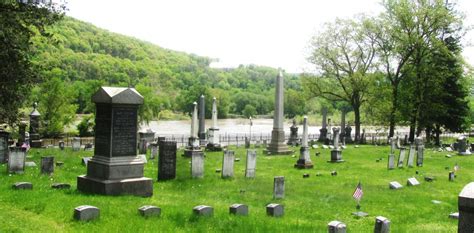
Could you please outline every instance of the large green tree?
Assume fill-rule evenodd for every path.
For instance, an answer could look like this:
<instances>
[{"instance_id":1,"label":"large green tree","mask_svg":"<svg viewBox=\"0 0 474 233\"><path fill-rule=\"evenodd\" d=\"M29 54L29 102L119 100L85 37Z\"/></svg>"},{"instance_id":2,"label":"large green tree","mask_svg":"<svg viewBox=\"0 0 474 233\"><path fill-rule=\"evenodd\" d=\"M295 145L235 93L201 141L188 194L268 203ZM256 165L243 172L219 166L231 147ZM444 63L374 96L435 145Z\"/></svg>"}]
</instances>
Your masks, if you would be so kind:
<instances>
[{"instance_id":1,"label":"large green tree","mask_svg":"<svg viewBox=\"0 0 474 233\"><path fill-rule=\"evenodd\" d=\"M33 64L31 58L34 54L34 49L32 49L32 38L37 35L49 36L44 27L53 24L62 18L64 10L64 6L60 6L53 4L22 3L12 0L0 1L0 102L0 123L14 123L18 121L18 115L19 109L27 98L33 84L39 82L41 78L40 74L41 64Z\"/></svg>"},{"instance_id":2,"label":"large green tree","mask_svg":"<svg viewBox=\"0 0 474 233\"><path fill-rule=\"evenodd\" d=\"M361 121L360 113L361 107L367 99L367 94L371 79L370 73L375 55L375 42L368 32L369 30L366 17L361 16L353 20L346 20L338 19L334 22L325 25L323 31L314 37L311 43L311 54L308 59L318 70L320 75L315 76L311 75L304 77L303 81L303 85L308 93L313 96L318 96L334 102L341 101L347 102L352 108L354 112L355 133L356 141L359 138Z\"/></svg>"}]
</instances>

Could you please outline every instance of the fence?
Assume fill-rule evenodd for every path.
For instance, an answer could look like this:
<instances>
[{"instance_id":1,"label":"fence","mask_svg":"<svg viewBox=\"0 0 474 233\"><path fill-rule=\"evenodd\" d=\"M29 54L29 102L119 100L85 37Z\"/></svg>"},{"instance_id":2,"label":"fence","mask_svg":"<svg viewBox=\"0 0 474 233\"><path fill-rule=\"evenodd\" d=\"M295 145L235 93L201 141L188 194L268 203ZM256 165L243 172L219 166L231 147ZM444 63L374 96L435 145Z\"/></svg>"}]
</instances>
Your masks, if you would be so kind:
<instances>
[{"instance_id":1,"label":"fence","mask_svg":"<svg viewBox=\"0 0 474 233\"><path fill-rule=\"evenodd\" d=\"M270 143L271 138L271 134L253 134L250 136L250 134L228 134L219 135L221 146L233 145L241 146L245 144L245 138L249 137L252 144L258 142L263 143L263 139ZM388 143L388 132L381 132L371 133L373 132L363 134L365 139L362 144L384 145ZM176 141L178 147L183 147L187 145L189 135L176 135L172 134L166 135L157 134L156 137L164 137L168 140ZM66 137L59 139L43 139L43 145L49 145L58 146L60 141L64 141L66 146L72 146L73 137ZM452 140L462 135L470 135L473 133L444 133L440 135L440 140L444 143ZM407 143L409 132L398 132L398 135L403 145ZM89 143L94 143L94 137L81 137L81 145ZM308 141L317 141L319 138L319 134L308 134ZM422 133L421 137L426 141L426 136ZM289 134L286 134L285 140L289 140ZM361 143L360 139L359 142L351 142L354 143ZM354 140L354 135L352 135L352 140ZM341 137L341 142L345 141ZM327 137L331 137L330 133ZM301 137L300 133L299 137Z\"/></svg>"}]
</instances>

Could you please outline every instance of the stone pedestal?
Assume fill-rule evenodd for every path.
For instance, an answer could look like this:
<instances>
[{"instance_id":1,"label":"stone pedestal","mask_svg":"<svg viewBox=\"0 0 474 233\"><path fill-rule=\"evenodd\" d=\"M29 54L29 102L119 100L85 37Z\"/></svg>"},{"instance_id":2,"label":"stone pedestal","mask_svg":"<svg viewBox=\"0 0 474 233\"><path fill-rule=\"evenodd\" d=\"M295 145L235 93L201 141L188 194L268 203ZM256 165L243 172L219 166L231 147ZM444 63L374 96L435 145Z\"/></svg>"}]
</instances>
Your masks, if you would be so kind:
<instances>
[{"instance_id":1,"label":"stone pedestal","mask_svg":"<svg viewBox=\"0 0 474 233\"><path fill-rule=\"evenodd\" d=\"M199 138L194 137L190 137L188 140L188 145L184 151L183 157L192 157L193 154L197 151L201 152L201 150L199 144Z\"/></svg>"},{"instance_id":2,"label":"stone pedestal","mask_svg":"<svg viewBox=\"0 0 474 233\"><path fill-rule=\"evenodd\" d=\"M333 149L335 150L331 150L331 160L329 162L337 163L344 162L344 160L342 158L342 151L337 149Z\"/></svg>"},{"instance_id":3,"label":"stone pedestal","mask_svg":"<svg viewBox=\"0 0 474 233\"><path fill-rule=\"evenodd\" d=\"M95 142L94 155L87 165L87 175L78 176L77 181L78 190L83 192L90 193L108 195L122 195L124 194L142 196L152 196L153 192L153 184L152 179L143 177L144 162L136 156L137 152L138 106L143 103L143 98L134 88L120 88L102 87L99 91L95 93L92 99L96 104L95 133Z\"/></svg>"},{"instance_id":4,"label":"stone pedestal","mask_svg":"<svg viewBox=\"0 0 474 233\"><path fill-rule=\"evenodd\" d=\"M208 135L209 142L208 143L206 146L206 150L211 151L222 151L223 149L220 144L219 141L219 129L217 128L209 128Z\"/></svg>"},{"instance_id":5,"label":"stone pedestal","mask_svg":"<svg viewBox=\"0 0 474 233\"><path fill-rule=\"evenodd\" d=\"M293 120L293 124L290 128L290 135L289 139L287 143L287 145L294 146L298 146L299 144L298 131L298 127L296 126L296 122L297 121Z\"/></svg>"},{"instance_id":6,"label":"stone pedestal","mask_svg":"<svg viewBox=\"0 0 474 233\"><path fill-rule=\"evenodd\" d=\"M458 233L470 233L474 232L474 181L465 186L459 195L458 198L459 220L458 223Z\"/></svg>"},{"instance_id":7,"label":"stone pedestal","mask_svg":"<svg viewBox=\"0 0 474 233\"><path fill-rule=\"evenodd\" d=\"M293 153L293 151L289 149L287 145L285 143L285 135L283 129L276 129L274 128L272 132L272 136L271 141L267 148L266 147L267 154L272 155L288 155Z\"/></svg>"},{"instance_id":8,"label":"stone pedestal","mask_svg":"<svg viewBox=\"0 0 474 233\"><path fill-rule=\"evenodd\" d=\"M39 134L40 123L40 119L41 115L37 110L37 103L34 103L34 108L32 112L30 114L30 127L29 131L30 143L30 147L35 148L41 148L43 144Z\"/></svg>"},{"instance_id":9,"label":"stone pedestal","mask_svg":"<svg viewBox=\"0 0 474 233\"><path fill-rule=\"evenodd\" d=\"M308 147L301 147L300 150L300 159L298 159L296 164L293 166L300 169L308 169L313 168L313 164L311 160L307 161L309 160L305 159L310 157L310 151Z\"/></svg>"}]
</instances>

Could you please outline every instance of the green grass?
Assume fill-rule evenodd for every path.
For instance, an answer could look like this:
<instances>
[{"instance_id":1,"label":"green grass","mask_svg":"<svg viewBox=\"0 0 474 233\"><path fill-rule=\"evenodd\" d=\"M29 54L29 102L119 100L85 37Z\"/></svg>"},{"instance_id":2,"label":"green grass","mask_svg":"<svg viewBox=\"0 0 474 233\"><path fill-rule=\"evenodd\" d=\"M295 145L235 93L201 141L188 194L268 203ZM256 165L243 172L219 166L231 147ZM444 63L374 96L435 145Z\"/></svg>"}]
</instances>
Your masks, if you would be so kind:
<instances>
[{"instance_id":1,"label":"green grass","mask_svg":"<svg viewBox=\"0 0 474 233\"><path fill-rule=\"evenodd\" d=\"M215 168L221 168L222 152L206 153L204 179L191 179L189 159L178 156L177 180L163 182L154 182L154 195L149 198L126 196L116 197L84 194L76 191L76 176L86 173L86 167L81 165L81 156L93 156L91 151L72 152L71 150L45 149L30 151L30 161L34 161L39 165L41 156L54 155L57 161L64 161L63 167L57 167L53 176L40 175L39 167L29 168L21 175L6 175L6 165L1 166L0 183L0 232L327 232L327 224L334 219L347 223L349 232L372 232L376 216L383 215L392 221L392 232L457 232L457 220L448 219L449 212L457 212L457 196L464 186L474 180L474 156L445 158L446 152L437 152L426 148L424 167L386 170L389 146L363 146L356 148L350 146L342 152L345 163L336 164L328 163L330 150L318 149L322 154L317 158L313 149L311 154L315 169L299 170L292 168L297 159L290 156L263 156L260 148L258 156L256 179L244 178L245 160L245 149L236 149L236 156L242 160L235 163L235 179L221 179ZM84 204L100 207L101 215L99 220L85 223L74 221L72 217L74 208ZM359 180L363 186L364 196L361 202L362 210L369 213L369 217L358 219L352 216L356 204L351 195ZM285 176L285 198L281 200L272 200L273 176ZM137 208L150 204L162 207L162 217L145 219L138 215ZM270 203L282 203L285 207L285 215L279 219L266 216L265 206ZM249 205L249 216L243 217L228 215L228 207L235 202ZM191 208L200 204L214 206L214 217L193 217ZM390 190L387 184L395 179L405 186L407 178L415 176L422 185L415 187L405 187L400 190ZM157 180L157 160L146 163L145 176ZM12 190L11 185L19 181L33 182L34 190ZM456 162L460 165L456 180L449 183L447 167L452 168ZM54 190L49 187L53 182L66 182L72 185L71 190ZM425 182L423 178L426 174L437 177L434 182ZM310 178L302 179L303 173L310 173ZM339 174L333 177L329 174L335 169ZM440 200L442 204L433 204L431 200ZM375 161L380 157L385 158L380 162ZM414 174L418 169L419 175ZM316 176L318 172L323 176Z\"/></svg>"}]
</instances>

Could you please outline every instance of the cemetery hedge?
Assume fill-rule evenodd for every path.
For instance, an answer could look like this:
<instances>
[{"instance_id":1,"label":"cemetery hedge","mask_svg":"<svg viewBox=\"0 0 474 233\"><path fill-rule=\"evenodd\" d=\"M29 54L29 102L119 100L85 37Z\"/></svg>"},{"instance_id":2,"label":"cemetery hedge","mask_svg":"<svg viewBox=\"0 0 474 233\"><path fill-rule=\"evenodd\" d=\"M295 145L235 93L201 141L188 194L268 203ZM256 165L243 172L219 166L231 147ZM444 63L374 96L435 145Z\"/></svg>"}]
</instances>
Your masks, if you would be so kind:
<instances>
[{"instance_id":1,"label":"cemetery hedge","mask_svg":"<svg viewBox=\"0 0 474 233\"><path fill-rule=\"evenodd\" d=\"M236 149L236 157L242 159L235 163L235 178L223 180L215 170L221 168L222 152L206 152L204 179L191 179L189 159L180 156L182 150L178 153L177 178L171 181L157 182L157 160L147 162L144 175L154 179L154 195L149 198L126 196L115 197L83 194L76 190L76 176L86 173L86 167L81 164L81 157L93 155L92 151L73 152L69 147L64 152L57 149L31 149L28 161L35 161L39 166L41 156L54 155L56 160L65 162L62 167L56 167L53 176L41 175L38 167L27 167L24 174L6 175L6 165L1 165L0 186L0 232L193 232L326 232L327 223L333 220L339 220L346 223L350 232L373 232L375 217L381 215L390 219L392 232L456 232L458 220L448 219L450 212L457 212L457 196L464 186L473 180L474 168L474 156L461 157L453 154L452 159L444 156L449 153L426 149L424 167L406 168L387 171L388 146L375 146L363 145L359 148L349 147L342 152L345 163L336 164L328 163L330 149L311 149L311 157L316 168L308 170L298 170L293 167L297 159L290 156L262 156L262 148L258 149L256 179L244 178L245 160L245 150L241 148ZM85 223L74 221L72 217L74 208L84 204L97 206L101 211L99 220ZM362 210L369 213L369 217L358 219L350 214L356 210L352 194L359 180L362 184L364 195L361 202ZM272 200L273 176L285 176L286 194L283 200ZM138 214L137 208L150 204L163 208L161 217L145 219ZM285 206L285 215L279 219L266 216L265 206L270 203L279 203ZM228 207L235 202L249 205L249 216L244 217L228 215ZM196 217L192 215L192 207L202 204L209 205L215 208L213 217ZM33 182L33 190L13 190L10 185L20 181ZM448 182L448 171L457 163L461 167L454 182ZM55 190L50 187L54 182L64 182L72 184L71 190ZM414 187L406 187L406 179L416 177L422 185ZM389 190L388 183L395 180L405 186L400 190ZM432 182L425 182L423 176L435 176L436 180ZM310 178L302 178L304 173L310 173ZM337 177L329 174L334 170L338 172ZM431 200L439 200L442 204L434 204ZM315 157L316 151L321 152L321 156ZM380 158L384 159L379 162L375 161Z\"/></svg>"}]
</instances>

